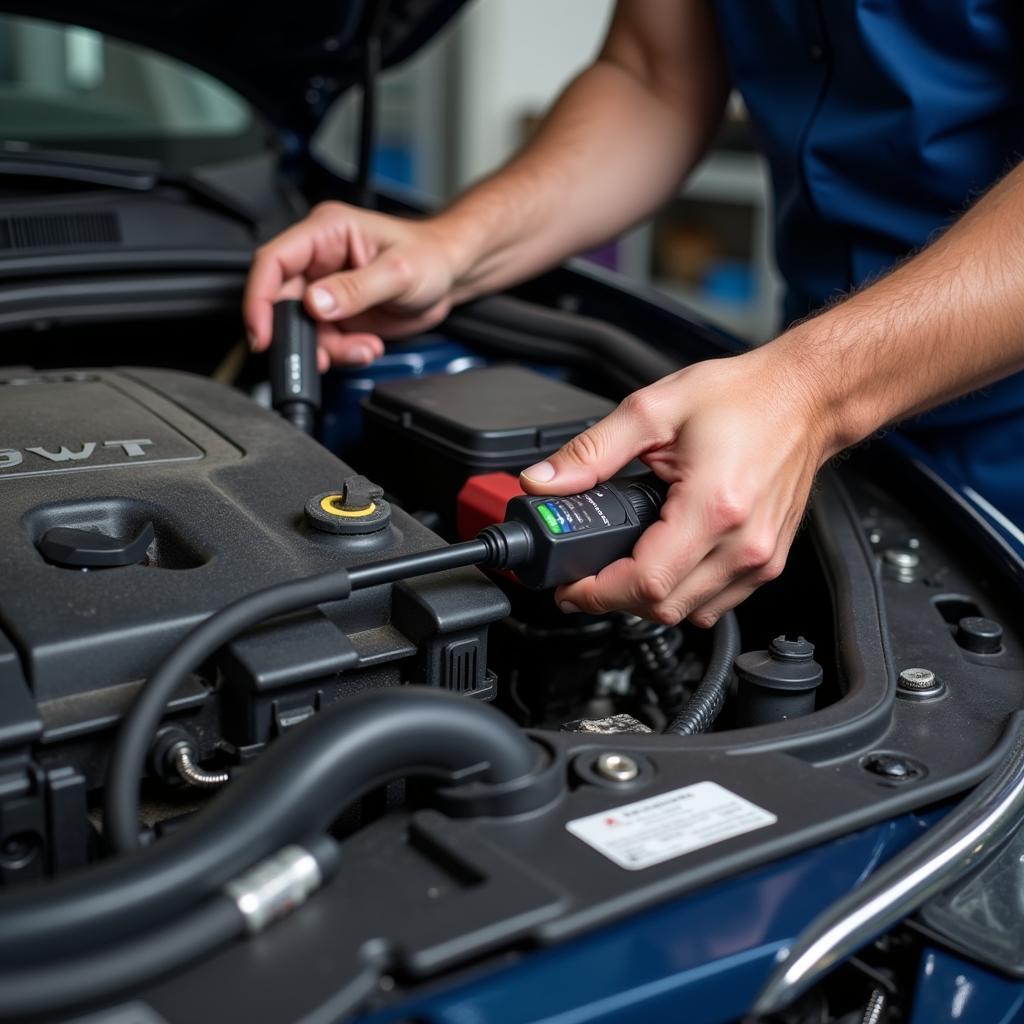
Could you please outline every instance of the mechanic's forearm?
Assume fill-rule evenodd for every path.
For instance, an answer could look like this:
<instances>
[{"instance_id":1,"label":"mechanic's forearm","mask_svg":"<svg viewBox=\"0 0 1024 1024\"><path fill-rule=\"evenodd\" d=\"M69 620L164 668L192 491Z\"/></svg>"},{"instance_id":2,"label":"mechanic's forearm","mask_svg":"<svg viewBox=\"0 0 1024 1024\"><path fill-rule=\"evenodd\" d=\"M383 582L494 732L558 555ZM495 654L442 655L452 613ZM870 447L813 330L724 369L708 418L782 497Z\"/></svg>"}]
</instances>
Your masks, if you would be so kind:
<instances>
[{"instance_id":1,"label":"mechanic's forearm","mask_svg":"<svg viewBox=\"0 0 1024 1024\"><path fill-rule=\"evenodd\" d=\"M874 433L878 429L980 388L1024 367L1024 165L1020 165L981 199L942 237L886 277L824 313L788 331L769 346L783 364L789 361L799 382L813 398L830 434L829 455Z\"/></svg>"},{"instance_id":2,"label":"mechanic's forearm","mask_svg":"<svg viewBox=\"0 0 1024 1024\"><path fill-rule=\"evenodd\" d=\"M653 95L628 72L610 62L597 61L572 84L549 115L533 143L508 166L467 193L440 218L445 229L461 240L457 294L459 300L506 286L609 239L639 221L667 200L703 148L706 134L686 125L680 112Z\"/></svg>"},{"instance_id":3,"label":"mechanic's forearm","mask_svg":"<svg viewBox=\"0 0 1024 1024\"><path fill-rule=\"evenodd\" d=\"M728 89L713 23L703 4L689 3L683 19L667 28L684 36L675 53L650 54L650 42L630 36L628 20L656 17L660 0L635 0L621 4L602 55L566 89L529 146L506 167L469 191L434 221L454 253L457 302L511 284L617 235L652 212L672 195L684 175L700 157L720 119ZM635 3L645 7L640 13L629 10Z\"/></svg>"}]
</instances>

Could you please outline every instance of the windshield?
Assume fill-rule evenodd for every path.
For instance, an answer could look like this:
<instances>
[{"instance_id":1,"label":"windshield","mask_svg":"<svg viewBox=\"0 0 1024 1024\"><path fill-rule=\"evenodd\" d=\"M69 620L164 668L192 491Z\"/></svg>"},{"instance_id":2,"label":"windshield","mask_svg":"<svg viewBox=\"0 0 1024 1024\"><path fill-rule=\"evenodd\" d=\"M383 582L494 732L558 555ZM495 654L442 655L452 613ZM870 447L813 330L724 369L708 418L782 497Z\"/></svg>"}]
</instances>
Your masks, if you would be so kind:
<instances>
[{"instance_id":1,"label":"windshield","mask_svg":"<svg viewBox=\"0 0 1024 1024\"><path fill-rule=\"evenodd\" d=\"M253 129L253 115L247 103L233 91L206 74L160 54L106 37L95 31L33 19L0 15L0 135L4 140L85 142L96 140L238 138Z\"/></svg>"}]
</instances>

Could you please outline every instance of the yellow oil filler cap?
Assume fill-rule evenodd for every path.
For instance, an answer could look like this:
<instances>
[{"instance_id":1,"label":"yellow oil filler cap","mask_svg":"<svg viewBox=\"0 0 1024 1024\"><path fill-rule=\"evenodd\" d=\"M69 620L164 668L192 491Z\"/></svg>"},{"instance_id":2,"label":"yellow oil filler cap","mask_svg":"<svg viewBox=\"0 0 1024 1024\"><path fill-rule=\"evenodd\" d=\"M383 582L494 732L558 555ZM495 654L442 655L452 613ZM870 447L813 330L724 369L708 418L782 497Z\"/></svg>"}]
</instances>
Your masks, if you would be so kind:
<instances>
[{"instance_id":1,"label":"yellow oil filler cap","mask_svg":"<svg viewBox=\"0 0 1024 1024\"><path fill-rule=\"evenodd\" d=\"M314 528L322 532L340 535L360 535L378 532L389 525L391 517L390 505L383 497L383 489L359 474L345 478L340 490L327 492L313 496L306 502L305 511L306 521Z\"/></svg>"}]
</instances>

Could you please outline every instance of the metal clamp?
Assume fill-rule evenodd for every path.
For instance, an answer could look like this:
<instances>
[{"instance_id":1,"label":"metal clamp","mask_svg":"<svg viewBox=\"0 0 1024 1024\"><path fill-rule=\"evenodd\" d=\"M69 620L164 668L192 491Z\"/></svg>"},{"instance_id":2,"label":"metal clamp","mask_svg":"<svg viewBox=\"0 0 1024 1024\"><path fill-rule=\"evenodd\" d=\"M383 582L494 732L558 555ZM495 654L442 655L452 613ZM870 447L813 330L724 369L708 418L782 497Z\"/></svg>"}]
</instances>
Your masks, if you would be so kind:
<instances>
[{"instance_id":1,"label":"metal clamp","mask_svg":"<svg viewBox=\"0 0 1024 1024\"><path fill-rule=\"evenodd\" d=\"M255 934L301 905L321 884L322 874L319 864L310 852L298 845L289 845L224 886L225 896L234 901L244 919L247 931L251 934Z\"/></svg>"}]
</instances>

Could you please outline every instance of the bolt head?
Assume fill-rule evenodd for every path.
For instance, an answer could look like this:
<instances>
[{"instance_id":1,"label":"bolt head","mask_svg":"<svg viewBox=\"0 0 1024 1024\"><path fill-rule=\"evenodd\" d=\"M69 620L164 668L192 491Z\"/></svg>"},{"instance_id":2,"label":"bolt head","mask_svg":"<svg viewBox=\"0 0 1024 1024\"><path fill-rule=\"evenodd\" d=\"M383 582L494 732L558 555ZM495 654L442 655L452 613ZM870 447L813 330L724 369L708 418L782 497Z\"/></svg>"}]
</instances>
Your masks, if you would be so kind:
<instances>
[{"instance_id":1,"label":"bolt head","mask_svg":"<svg viewBox=\"0 0 1024 1024\"><path fill-rule=\"evenodd\" d=\"M938 684L934 672L926 668L906 668L899 674L898 685L903 689L918 692L931 690L937 688Z\"/></svg>"},{"instance_id":2,"label":"bolt head","mask_svg":"<svg viewBox=\"0 0 1024 1024\"><path fill-rule=\"evenodd\" d=\"M890 548L885 550L883 557L886 563L894 568L907 570L916 568L920 563L920 555L911 550Z\"/></svg>"},{"instance_id":3,"label":"bolt head","mask_svg":"<svg viewBox=\"0 0 1024 1024\"><path fill-rule=\"evenodd\" d=\"M599 755L595 765L596 772L603 777L611 781L620 782L627 782L635 780L638 776L640 771L639 765L636 760L627 754L607 752Z\"/></svg>"}]
</instances>

